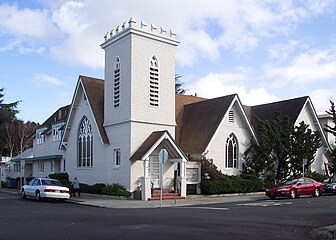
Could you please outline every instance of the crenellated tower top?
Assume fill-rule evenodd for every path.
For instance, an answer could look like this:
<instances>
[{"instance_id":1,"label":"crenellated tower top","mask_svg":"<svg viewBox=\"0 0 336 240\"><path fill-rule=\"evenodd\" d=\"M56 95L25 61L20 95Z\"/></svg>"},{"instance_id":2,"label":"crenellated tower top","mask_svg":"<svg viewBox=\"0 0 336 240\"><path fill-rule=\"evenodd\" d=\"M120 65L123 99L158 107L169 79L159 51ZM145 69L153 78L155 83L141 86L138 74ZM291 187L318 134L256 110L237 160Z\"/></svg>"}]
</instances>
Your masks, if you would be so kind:
<instances>
[{"instance_id":1,"label":"crenellated tower top","mask_svg":"<svg viewBox=\"0 0 336 240\"><path fill-rule=\"evenodd\" d=\"M151 37L155 37L164 39L172 44L177 46L179 42L176 41L176 33L175 33L170 29L168 33L165 28L161 27L158 29L155 25L151 24L149 27L145 22L142 21L138 24L134 17L131 17L129 21L123 23L105 34L104 39L104 43L100 45L102 46L100 47L105 48L106 46L130 32L132 32L146 35L147 34L151 36Z\"/></svg>"}]
</instances>

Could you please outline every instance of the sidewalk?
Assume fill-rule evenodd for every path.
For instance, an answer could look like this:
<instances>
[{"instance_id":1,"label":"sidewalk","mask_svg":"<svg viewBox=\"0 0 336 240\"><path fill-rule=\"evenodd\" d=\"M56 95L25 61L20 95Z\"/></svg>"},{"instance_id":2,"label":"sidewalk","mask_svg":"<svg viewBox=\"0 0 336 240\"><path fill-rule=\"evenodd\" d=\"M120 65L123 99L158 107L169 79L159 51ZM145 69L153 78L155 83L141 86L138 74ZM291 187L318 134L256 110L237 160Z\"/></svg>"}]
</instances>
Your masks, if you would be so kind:
<instances>
[{"instance_id":1,"label":"sidewalk","mask_svg":"<svg viewBox=\"0 0 336 240\"><path fill-rule=\"evenodd\" d=\"M110 208L148 208L171 207L181 206L200 205L209 204L213 203L236 202L253 200L260 199L265 199L263 191L258 193L238 194L228 194L207 196L203 195L189 195L186 199L182 199L174 200L163 200L161 206L159 201L145 201L137 200L121 199L117 197L103 195L99 195L82 193L80 198L76 197L72 197L66 202L91 206Z\"/></svg>"},{"instance_id":2,"label":"sidewalk","mask_svg":"<svg viewBox=\"0 0 336 240\"><path fill-rule=\"evenodd\" d=\"M71 197L66 201L70 203L97 207L112 208L128 209L135 208L151 208L170 207L183 206L198 205L202 205L214 203L237 202L253 200L260 199L266 199L266 198L263 192L258 192L256 193L234 194L210 195L188 195L186 199L179 199L175 201L173 200L166 200L162 201L162 205L160 205L160 201L147 201L127 199L122 198L113 196L93 194L81 193L81 197ZM0 188L0 191L6 192L19 195L19 190L15 189Z\"/></svg>"}]
</instances>

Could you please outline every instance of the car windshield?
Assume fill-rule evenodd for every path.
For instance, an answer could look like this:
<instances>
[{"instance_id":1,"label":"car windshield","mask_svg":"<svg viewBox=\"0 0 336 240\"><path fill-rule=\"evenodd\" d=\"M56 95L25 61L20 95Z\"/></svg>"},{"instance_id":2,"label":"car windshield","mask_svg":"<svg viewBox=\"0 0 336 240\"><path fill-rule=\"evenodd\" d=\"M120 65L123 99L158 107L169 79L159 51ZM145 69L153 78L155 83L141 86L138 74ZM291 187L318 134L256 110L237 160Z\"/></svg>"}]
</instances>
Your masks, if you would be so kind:
<instances>
[{"instance_id":1,"label":"car windshield","mask_svg":"<svg viewBox=\"0 0 336 240\"><path fill-rule=\"evenodd\" d=\"M42 185L55 186L62 186L62 185L58 180L48 179L43 179L42 181Z\"/></svg>"},{"instance_id":2,"label":"car windshield","mask_svg":"<svg viewBox=\"0 0 336 240\"><path fill-rule=\"evenodd\" d=\"M296 179L292 179L294 180L286 180L280 183L280 185L291 185L295 184L298 180Z\"/></svg>"}]
</instances>

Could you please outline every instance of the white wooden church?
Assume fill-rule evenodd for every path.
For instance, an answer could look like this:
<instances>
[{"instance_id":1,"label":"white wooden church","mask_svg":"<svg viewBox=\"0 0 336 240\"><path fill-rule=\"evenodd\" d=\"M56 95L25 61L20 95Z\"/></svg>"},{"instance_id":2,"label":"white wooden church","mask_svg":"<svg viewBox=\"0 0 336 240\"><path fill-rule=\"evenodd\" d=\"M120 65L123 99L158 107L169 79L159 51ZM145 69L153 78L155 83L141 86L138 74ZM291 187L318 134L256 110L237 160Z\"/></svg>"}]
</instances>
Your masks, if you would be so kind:
<instances>
[{"instance_id":1,"label":"white wooden church","mask_svg":"<svg viewBox=\"0 0 336 240\"><path fill-rule=\"evenodd\" d=\"M316 160L311 167L313 171L324 172L328 159L329 143L309 97L304 97L251 107L243 106L237 94L210 99L175 94L175 49L179 43L174 32L139 22L132 18L107 34L101 46L105 53L105 79L100 79L83 76L79 76L75 91L70 105L59 109L37 129L32 152L29 156L18 156L13 162L20 166L15 168L17 176L30 177L46 176L53 172L68 172L71 179L78 177L81 182L89 184L102 183L119 183L132 192L141 188L141 196L143 200L151 199L151 189L159 187L159 176L163 175L163 188L171 188L174 171L178 171L179 193L184 198L188 184L198 184L200 172L198 164L188 162L188 156L211 158L221 171L226 174L237 175L242 171L243 152L249 147L251 138L257 138L255 117L263 119L271 117L276 110L282 110L296 125L303 120L314 130L321 131L323 138L323 145L316 155ZM162 172L160 172L159 153L164 148L168 153L168 159L164 163Z\"/></svg>"}]
</instances>

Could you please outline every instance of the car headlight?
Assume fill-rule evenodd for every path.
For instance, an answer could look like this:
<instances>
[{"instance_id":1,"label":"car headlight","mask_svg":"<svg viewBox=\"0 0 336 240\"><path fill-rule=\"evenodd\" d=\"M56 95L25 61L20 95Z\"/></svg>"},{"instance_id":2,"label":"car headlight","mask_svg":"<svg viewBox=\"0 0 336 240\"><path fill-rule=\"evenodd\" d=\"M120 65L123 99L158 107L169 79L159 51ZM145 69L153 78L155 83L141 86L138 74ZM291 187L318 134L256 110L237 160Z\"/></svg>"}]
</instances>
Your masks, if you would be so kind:
<instances>
[{"instance_id":1,"label":"car headlight","mask_svg":"<svg viewBox=\"0 0 336 240\"><path fill-rule=\"evenodd\" d=\"M279 188L278 191L285 191L289 189L286 188Z\"/></svg>"}]
</instances>

